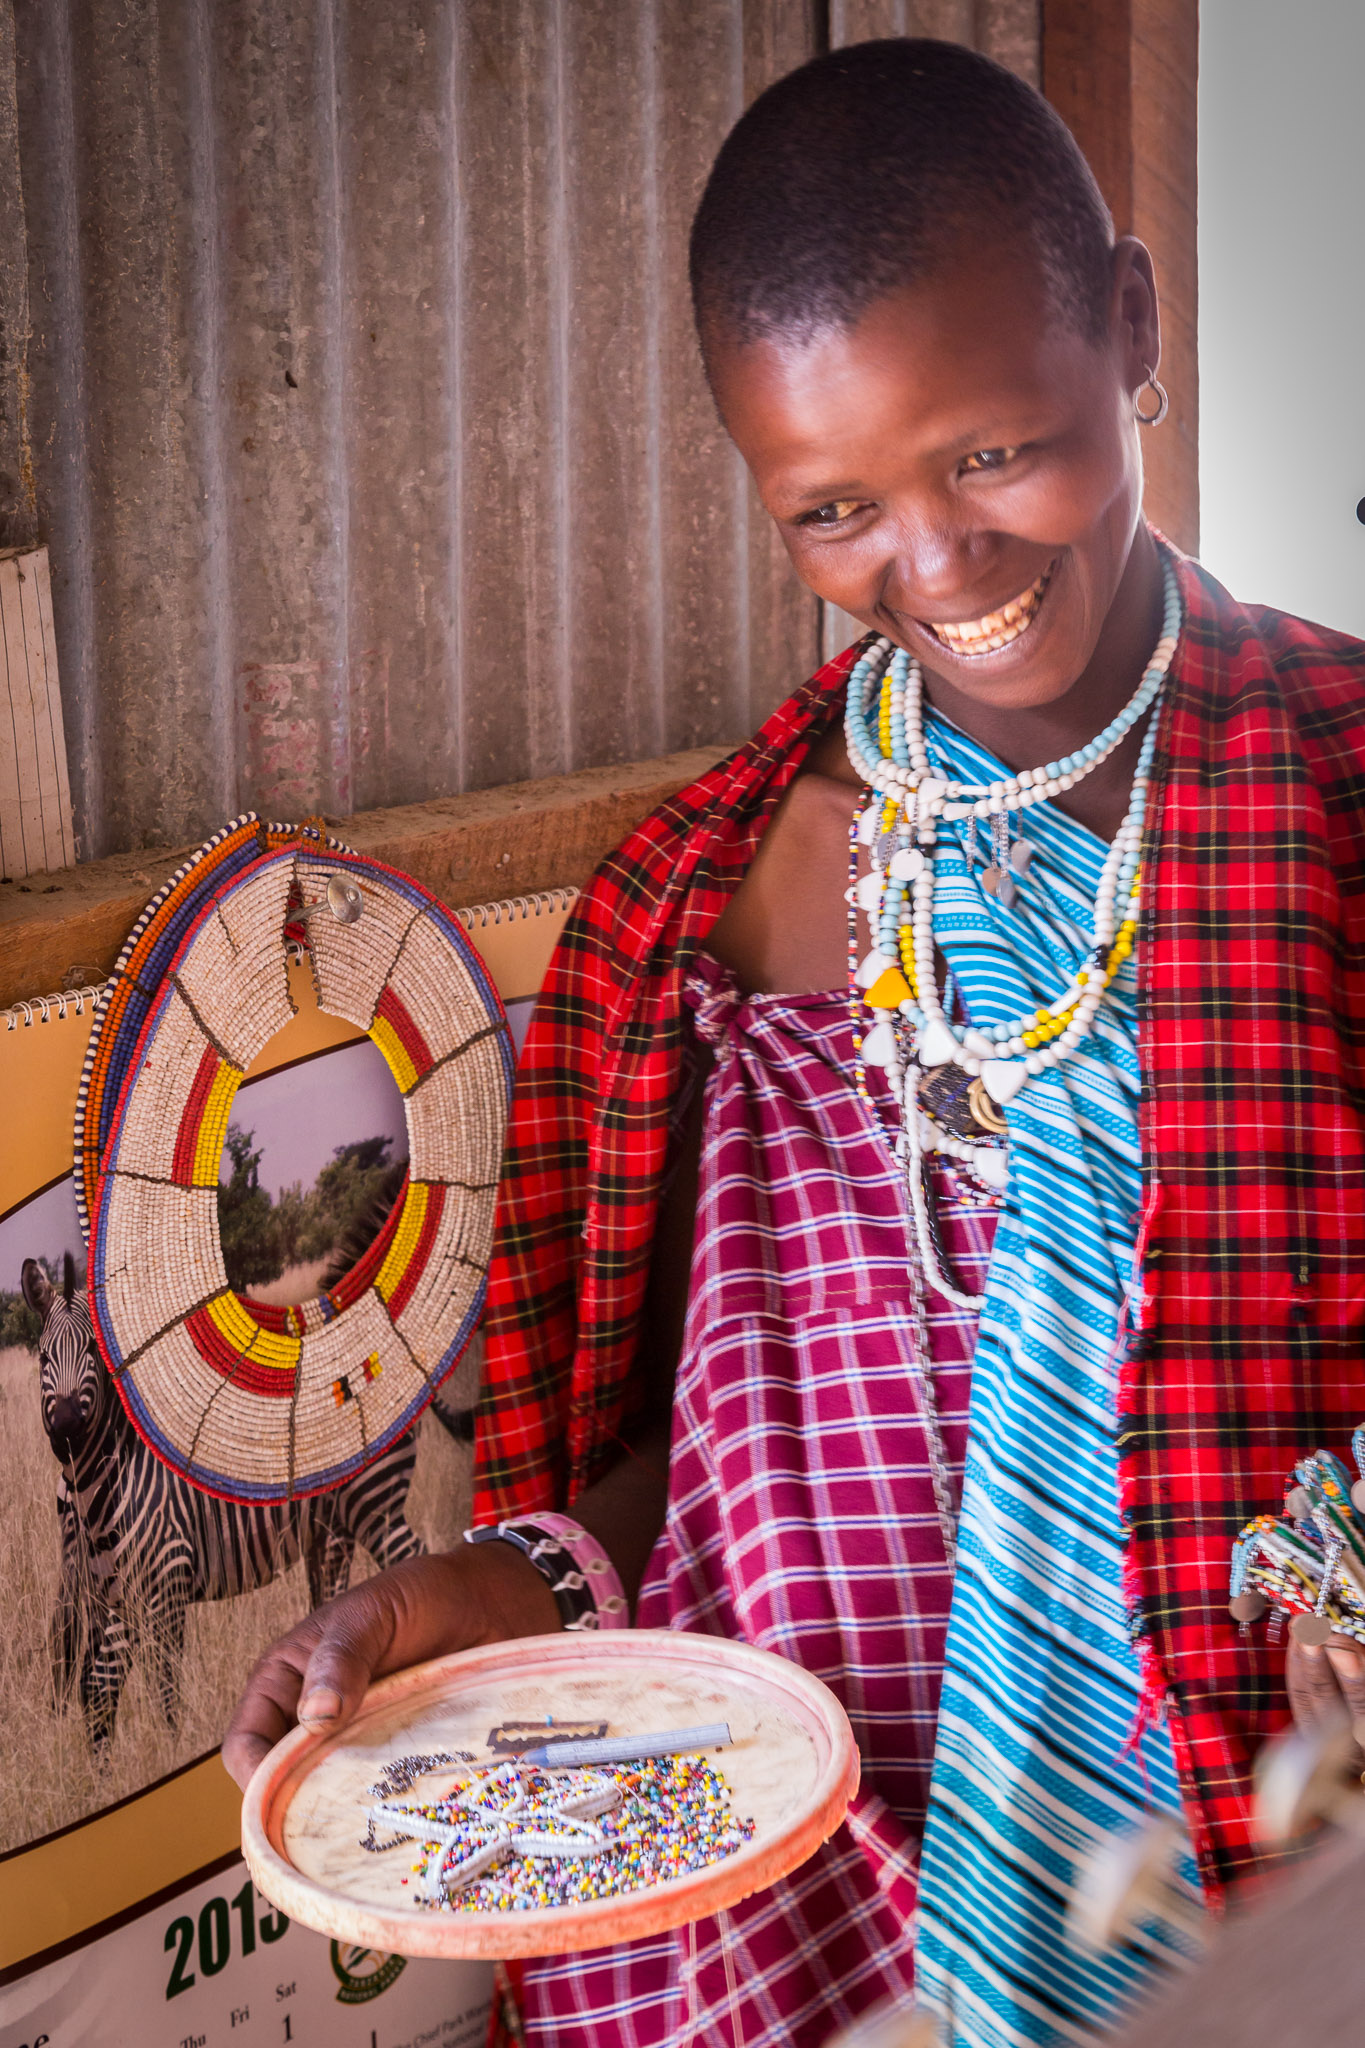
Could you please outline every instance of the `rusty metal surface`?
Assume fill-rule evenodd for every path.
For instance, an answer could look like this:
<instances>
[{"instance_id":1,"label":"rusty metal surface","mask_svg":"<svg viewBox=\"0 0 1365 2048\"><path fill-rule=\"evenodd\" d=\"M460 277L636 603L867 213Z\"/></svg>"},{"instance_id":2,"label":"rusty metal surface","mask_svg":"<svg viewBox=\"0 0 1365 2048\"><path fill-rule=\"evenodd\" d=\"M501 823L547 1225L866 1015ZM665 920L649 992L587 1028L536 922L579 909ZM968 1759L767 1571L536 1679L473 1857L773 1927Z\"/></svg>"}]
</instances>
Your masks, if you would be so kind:
<instances>
[{"instance_id":1,"label":"rusty metal surface","mask_svg":"<svg viewBox=\"0 0 1365 2048\"><path fill-rule=\"evenodd\" d=\"M693 347L684 276L689 214L719 140L756 90L813 52L823 13L811 0L178 0L0 0L0 543L49 541L77 828L83 857L193 839L248 804L274 816L348 812L701 745L752 726L816 659L818 608L796 583L714 415ZM962 35L1036 69L1036 0L832 0L833 38L922 31Z\"/></svg>"}]
</instances>

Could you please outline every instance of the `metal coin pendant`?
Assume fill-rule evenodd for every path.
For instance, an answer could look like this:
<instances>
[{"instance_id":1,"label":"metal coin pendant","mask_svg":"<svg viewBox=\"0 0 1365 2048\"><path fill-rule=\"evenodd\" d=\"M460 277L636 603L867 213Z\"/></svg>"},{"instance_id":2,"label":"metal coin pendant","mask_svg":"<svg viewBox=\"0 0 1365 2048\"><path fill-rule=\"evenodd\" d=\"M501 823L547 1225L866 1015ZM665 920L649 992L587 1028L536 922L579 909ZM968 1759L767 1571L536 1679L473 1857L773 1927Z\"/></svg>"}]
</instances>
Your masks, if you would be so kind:
<instances>
[{"instance_id":1,"label":"metal coin pendant","mask_svg":"<svg viewBox=\"0 0 1365 2048\"><path fill-rule=\"evenodd\" d=\"M978 1140L983 1133L993 1136L1007 1135L1009 1126L979 1078L971 1077L957 1063L946 1063L924 1073L919 1084L918 1097L921 1109L938 1128L950 1136L967 1140Z\"/></svg>"},{"instance_id":2,"label":"metal coin pendant","mask_svg":"<svg viewBox=\"0 0 1365 2048\"><path fill-rule=\"evenodd\" d=\"M1008 1133L1008 1123L990 1095L979 1077L972 1080L968 1093L968 1101L972 1117L981 1129L993 1135L1003 1135Z\"/></svg>"}]
</instances>

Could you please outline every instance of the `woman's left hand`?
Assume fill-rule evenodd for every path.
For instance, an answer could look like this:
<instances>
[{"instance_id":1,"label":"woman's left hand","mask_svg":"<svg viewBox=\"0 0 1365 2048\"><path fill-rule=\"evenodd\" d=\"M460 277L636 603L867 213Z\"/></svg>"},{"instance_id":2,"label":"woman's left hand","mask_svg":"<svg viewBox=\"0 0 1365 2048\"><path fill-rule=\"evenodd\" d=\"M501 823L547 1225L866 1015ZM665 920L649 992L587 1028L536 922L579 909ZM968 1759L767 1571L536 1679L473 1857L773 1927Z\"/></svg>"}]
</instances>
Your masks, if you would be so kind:
<instances>
[{"instance_id":1,"label":"woman's left hand","mask_svg":"<svg viewBox=\"0 0 1365 2048\"><path fill-rule=\"evenodd\" d=\"M1326 1645L1312 1646L1299 1643L1291 1634L1286 1660L1286 1683L1295 1723L1302 1731L1313 1731L1330 1722L1339 1722L1344 1712L1356 1727L1358 1743L1365 1734L1365 1650L1345 1636L1333 1636Z\"/></svg>"}]
</instances>

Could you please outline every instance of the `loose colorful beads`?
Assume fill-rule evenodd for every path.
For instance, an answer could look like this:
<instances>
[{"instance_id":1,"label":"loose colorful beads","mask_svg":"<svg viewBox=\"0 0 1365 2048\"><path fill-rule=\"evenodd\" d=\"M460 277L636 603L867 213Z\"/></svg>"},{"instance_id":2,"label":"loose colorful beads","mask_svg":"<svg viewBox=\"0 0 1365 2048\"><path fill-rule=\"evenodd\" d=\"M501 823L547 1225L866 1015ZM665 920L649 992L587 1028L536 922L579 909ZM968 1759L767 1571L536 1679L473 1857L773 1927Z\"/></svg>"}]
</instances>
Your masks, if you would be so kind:
<instances>
[{"instance_id":1,"label":"loose colorful beads","mask_svg":"<svg viewBox=\"0 0 1365 2048\"><path fill-rule=\"evenodd\" d=\"M670 1881L729 1857L753 1837L755 1823L734 1815L725 1778L701 1755L688 1753L595 1770L557 1770L511 1763L460 1772L439 1796L413 1804L397 1804L389 1788L400 1781L410 1786L427 1759L401 1759L372 1790L381 1800L371 1811L363 1847L379 1853L407 1838L421 1847L411 1871L419 1904L471 1913L530 1911L588 1904ZM391 1840L379 1840L376 1829L392 1830Z\"/></svg>"}]
</instances>

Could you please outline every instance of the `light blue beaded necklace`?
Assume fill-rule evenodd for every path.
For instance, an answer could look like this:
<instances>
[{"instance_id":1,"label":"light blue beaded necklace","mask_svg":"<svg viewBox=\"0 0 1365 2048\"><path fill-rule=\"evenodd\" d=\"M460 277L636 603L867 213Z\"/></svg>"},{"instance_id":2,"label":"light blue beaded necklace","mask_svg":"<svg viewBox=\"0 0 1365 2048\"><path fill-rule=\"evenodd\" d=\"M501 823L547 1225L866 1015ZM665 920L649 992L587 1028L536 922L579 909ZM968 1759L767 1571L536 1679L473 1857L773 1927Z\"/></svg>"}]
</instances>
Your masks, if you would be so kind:
<instances>
[{"instance_id":1,"label":"light blue beaded necklace","mask_svg":"<svg viewBox=\"0 0 1365 2048\"><path fill-rule=\"evenodd\" d=\"M883 795L904 797L932 778L925 740L917 715L914 729L907 723L906 708L912 705L918 715L922 689L921 666L905 651L880 638L860 659L849 676L845 724L850 759L871 787ZM942 778L942 814L949 820L974 812L980 819L1042 801L1077 781L1108 757L1153 705L1163 685L1182 622L1181 600L1171 564L1163 559L1163 625L1156 649L1133 697L1092 742L1040 768L987 785L965 785ZM880 742L868 723L868 714L884 677L890 683L889 758L882 754Z\"/></svg>"}]
</instances>

